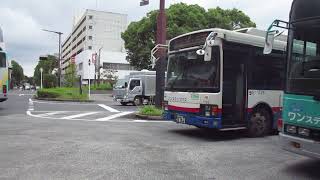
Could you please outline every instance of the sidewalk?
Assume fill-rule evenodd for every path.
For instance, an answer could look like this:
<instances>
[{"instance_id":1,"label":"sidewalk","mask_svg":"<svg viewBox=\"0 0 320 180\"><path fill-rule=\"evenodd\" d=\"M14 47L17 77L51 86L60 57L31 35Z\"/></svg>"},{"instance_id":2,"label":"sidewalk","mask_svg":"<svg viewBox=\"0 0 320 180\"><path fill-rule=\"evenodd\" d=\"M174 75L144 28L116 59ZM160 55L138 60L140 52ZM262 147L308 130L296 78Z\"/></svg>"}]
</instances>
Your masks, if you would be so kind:
<instances>
[{"instance_id":1,"label":"sidewalk","mask_svg":"<svg viewBox=\"0 0 320 180\"><path fill-rule=\"evenodd\" d=\"M112 94L91 94L90 100L97 101L109 102L113 102L113 99Z\"/></svg>"}]
</instances>

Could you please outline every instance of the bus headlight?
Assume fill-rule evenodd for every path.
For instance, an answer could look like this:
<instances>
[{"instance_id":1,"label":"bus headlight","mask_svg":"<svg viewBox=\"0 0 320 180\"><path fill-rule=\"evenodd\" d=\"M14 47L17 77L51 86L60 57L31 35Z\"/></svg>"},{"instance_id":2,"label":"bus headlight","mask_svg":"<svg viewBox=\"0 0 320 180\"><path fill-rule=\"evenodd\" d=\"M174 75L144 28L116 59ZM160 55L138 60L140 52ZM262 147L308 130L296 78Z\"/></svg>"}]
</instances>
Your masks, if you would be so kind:
<instances>
[{"instance_id":1,"label":"bus headlight","mask_svg":"<svg viewBox=\"0 0 320 180\"><path fill-rule=\"evenodd\" d=\"M288 125L286 127L286 132L294 134L298 133L297 132L297 127L296 126Z\"/></svg>"},{"instance_id":2,"label":"bus headlight","mask_svg":"<svg viewBox=\"0 0 320 180\"><path fill-rule=\"evenodd\" d=\"M302 127L298 128L298 134L304 136L308 136L306 137L310 136L310 130L305 128L300 128Z\"/></svg>"}]
</instances>

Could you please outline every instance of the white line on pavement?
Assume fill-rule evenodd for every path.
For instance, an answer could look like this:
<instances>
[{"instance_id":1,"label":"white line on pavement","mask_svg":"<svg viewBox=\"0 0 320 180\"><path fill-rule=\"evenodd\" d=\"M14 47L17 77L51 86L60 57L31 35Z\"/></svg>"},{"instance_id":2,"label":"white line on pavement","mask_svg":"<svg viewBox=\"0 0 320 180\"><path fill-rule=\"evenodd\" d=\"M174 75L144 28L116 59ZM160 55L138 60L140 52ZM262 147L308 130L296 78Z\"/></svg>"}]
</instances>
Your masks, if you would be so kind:
<instances>
[{"instance_id":1,"label":"white line on pavement","mask_svg":"<svg viewBox=\"0 0 320 180\"><path fill-rule=\"evenodd\" d=\"M107 110L108 111L117 113L119 112L121 112L115 109L110 107L103 104L99 104L97 105Z\"/></svg>"},{"instance_id":2,"label":"white line on pavement","mask_svg":"<svg viewBox=\"0 0 320 180\"><path fill-rule=\"evenodd\" d=\"M55 102L49 101L51 102L45 101L39 101L33 100L34 103L45 104L50 104L54 105L58 104L69 105L74 105L78 106L87 105L92 105L96 106L97 105L93 103L89 104L91 103L87 103L77 102L73 103L69 102L71 103L67 102Z\"/></svg>"},{"instance_id":3,"label":"white line on pavement","mask_svg":"<svg viewBox=\"0 0 320 180\"><path fill-rule=\"evenodd\" d=\"M61 118L62 119L75 119L81 117L87 116L90 115L96 114L99 112L90 112L86 113L79 114L68 116Z\"/></svg>"},{"instance_id":4,"label":"white line on pavement","mask_svg":"<svg viewBox=\"0 0 320 180\"><path fill-rule=\"evenodd\" d=\"M55 112L51 112L42 114L38 114L38 116L47 116L59 114L67 112L65 111L57 111Z\"/></svg>"},{"instance_id":5,"label":"white line on pavement","mask_svg":"<svg viewBox=\"0 0 320 180\"><path fill-rule=\"evenodd\" d=\"M130 114L134 113L132 112L123 112L121 113L115 114L107 117L101 118L94 120L95 121L107 121L117 118Z\"/></svg>"},{"instance_id":6,"label":"white line on pavement","mask_svg":"<svg viewBox=\"0 0 320 180\"><path fill-rule=\"evenodd\" d=\"M31 99L30 97L29 100L29 105L28 110L30 111L34 111L34 105L32 100Z\"/></svg>"},{"instance_id":7,"label":"white line on pavement","mask_svg":"<svg viewBox=\"0 0 320 180\"><path fill-rule=\"evenodd\" d=\"M120 120L122 121L116 120L110 120L106 122L115 123L174 123L171 121L153 121L137 120ZM60 120L62 119L57 117L41 116L32 114L32 112L30 111L26 111L26 114L29 116L38 118L49 119L56 120ZM95 122L96 120L80 119L71 119L73 120L82 121L91 122ZM69 119L64 119L67 120Z\"/></svg>"}]
</instances>

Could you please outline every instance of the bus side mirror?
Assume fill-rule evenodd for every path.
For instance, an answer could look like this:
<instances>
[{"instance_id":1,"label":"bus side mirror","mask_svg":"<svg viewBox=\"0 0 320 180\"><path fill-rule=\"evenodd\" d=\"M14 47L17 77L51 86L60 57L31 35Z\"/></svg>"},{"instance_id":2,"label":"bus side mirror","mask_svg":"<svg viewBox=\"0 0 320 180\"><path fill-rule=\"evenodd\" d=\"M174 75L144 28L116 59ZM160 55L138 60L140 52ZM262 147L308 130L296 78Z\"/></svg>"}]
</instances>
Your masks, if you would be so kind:
<instances>
[{"instance_id":1,"label":"bus side mirror","mask_svg":"<svg viewBox=\"0 0 320 180\"><path fill-rule=\"evenodd\" d=\"M211 61L212 52L212 48L210 46L206 46L205 49L200 49L196 51L197 55L202 56L204 56L204 61Z\"/></svg>"},{"instance_id":2,"label":"bus side mirror","mask_svg":"<svg viewBox=\"0 0 320 180\"><path fill-rule=\"evenodd\" d=\"M274 45L275 33L272 33L268 34L266 38L265 45L263 53L266 54L270 54L272 51Z\"/></svg>"}]
</instances>

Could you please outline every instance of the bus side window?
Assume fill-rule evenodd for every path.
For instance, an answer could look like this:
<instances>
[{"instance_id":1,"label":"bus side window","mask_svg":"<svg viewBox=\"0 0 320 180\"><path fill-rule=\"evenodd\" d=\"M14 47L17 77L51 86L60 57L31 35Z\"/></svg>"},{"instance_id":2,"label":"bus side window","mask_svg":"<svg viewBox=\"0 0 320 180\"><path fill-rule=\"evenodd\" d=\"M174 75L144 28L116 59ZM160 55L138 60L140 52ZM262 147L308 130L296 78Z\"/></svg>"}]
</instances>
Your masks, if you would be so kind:
<instances>
[{"instance_id":1,"label":"bus side window","mask_svg":"<svg viewBox=\"0 0 320 180\"><path fill-rule=\"evenodd\" d=\"M261 51L255 53L255 55L252 60L253 61L251 66L252 74L251 72L250 84L251 88L255 89L274 90L282 90L284 87L284 79L285 73L284 75L285 64L284 66L285 59L285 55L283 52L277 51L273 51L273 53L268 55L264 55Z\"/></svg>"}]
</instances>

